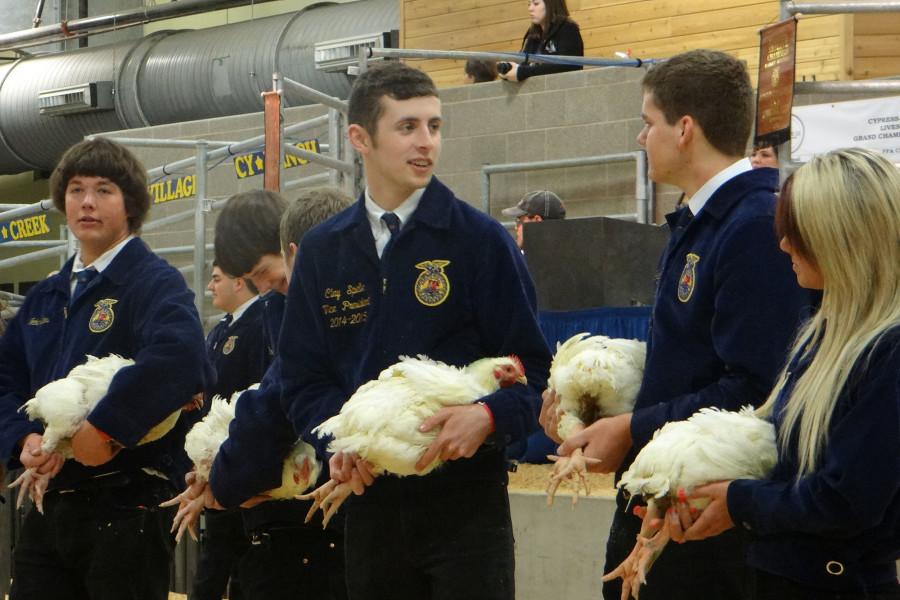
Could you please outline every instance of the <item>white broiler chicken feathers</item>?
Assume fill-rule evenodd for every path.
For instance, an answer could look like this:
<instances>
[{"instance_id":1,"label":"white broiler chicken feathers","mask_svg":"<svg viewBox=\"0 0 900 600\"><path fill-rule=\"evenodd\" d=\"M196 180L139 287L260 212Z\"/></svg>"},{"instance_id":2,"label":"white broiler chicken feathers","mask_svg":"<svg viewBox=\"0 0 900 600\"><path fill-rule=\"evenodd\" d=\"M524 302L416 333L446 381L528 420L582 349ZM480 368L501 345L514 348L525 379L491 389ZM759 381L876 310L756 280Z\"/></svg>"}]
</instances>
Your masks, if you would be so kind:
<instances>
[{"instance_id":1,"label":"white broiler chicken feathers","mask_svg":"<svg viewBox=\"0 0 900 600\"><path fill-rule=\"evenodd\" d=\"M185 451L194 466L193 472L198 483L204 484L208 481L212 467L221 445L228 437L230 423L234 420L237 403L245 390L234 392L230 399L214 396L208 414L191 428L185 438ZM314 448L299 439L283 462L281 486L261 494L273 499L292 499L306 490L317 480L322 467L316 459ZM173 521L172 531L177 531L176 540L180 540L186 528L196 540L195 524L203 505L203 496L193 497L185 492L166 502L161 506L172 506L178 504L180 508ZM259 385L255 384L247 390L258 390Z\"/></svg>"},{"instance_id":2,"label":"white broiler chicken feathers","mask_svg":"<svg viewBox=\"0 0 900 600\"><path fill-rule=\"evenodd\" d=\"M558 344L550 369L548 387L555 392L559 400L557 411L559 416L558 435L564 440L601 418L614 416L631 411L641 384L646 353L646 344L639 341L579 333ZM548 504L552 504L553 497L562 480L577 477L588 495L589 490L585 476L587 461L578 449L569 457L554 457L556 462L548 487ZM578 500L577 485L572 503Z\"/></svg>"},{"instance_id":3,"label":"white broiler chicken feathers","mask_svg":"<svg viewBox=\"0 0 900 600\"><path fill-rule=\"evenodd\" d=\"M90 412L106 394L112 380L120 369L134 364L133 360L113 354L103 358L88 356L86 362L73 368L66 377L51 382L38 389L33 398L24 403L20 410L24 410L30 419L43 421L45 427L42 437L41 450L48 454L57 453L66 459L72 458L70 439L75 434ZM54 473L39 474L36 469L27 469L9 487L21 487L17 500L17 507L21 507L26 494L32 498L39 512L43 512L42 497Z\"/></svg>"},{"instance_id":4,"label":"white broiler chicken feathers","mask_svg":"<svg viewBox=\"0 0 900 600\"><path fill-rule=\"evenodd\" d=\"M684 421L667 423L655 433L652 439L639 453L617 485L633 495L641 495L648 503L647 513L635 548L627 559L604 579L623 578L623 600L631 595L638 599L640 587L646 580L646 574L668 541L668 529L664 526L657 532L650 523L661 516L681 492L686 497L695 487L716 481L739 479L761 479L767 476L777 461L776 433L773 424L759 417L751 406L746 406L738 412L709 408L702 409ZM709 502L703 499L689 501L694 508L702 510Z\"/></svg>"},{"instance_id":5,"label":"white broiler chicken feathers","mask_svg":"<svg viewBox=\"0 0 900 600\"><path fill-rule=\"evenodd\" d=\"M363 384L343 406L339 413L312 430L321 437L329 435L333 438L328 447L329 452L354 454L371 465L375 474L389 473L400 476L425 475L441 465L440 459L436 459L420 472L414 466L438 434L438 429L422 433L419 428L423 421L445 407L470 404L502 387L526 382L522 362L515 356L480 359L460 369L420 355L416 358L401 356L399 362L384 369L377 379ZM303 498L315 500L309 516L320 506L325 512L324 524L328 521L350 492L349 486L332 480Z\"/></svg>"}]
</instances>

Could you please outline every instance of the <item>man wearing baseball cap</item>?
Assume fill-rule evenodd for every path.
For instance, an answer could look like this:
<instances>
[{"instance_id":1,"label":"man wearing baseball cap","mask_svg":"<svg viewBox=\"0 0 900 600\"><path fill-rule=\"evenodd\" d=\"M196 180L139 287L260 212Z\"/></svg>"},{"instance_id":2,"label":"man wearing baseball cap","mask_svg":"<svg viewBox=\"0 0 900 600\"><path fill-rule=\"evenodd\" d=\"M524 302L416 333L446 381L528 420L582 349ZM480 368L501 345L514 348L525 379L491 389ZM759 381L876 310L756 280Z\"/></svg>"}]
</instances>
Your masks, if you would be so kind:
<instances>
[{"instance_id":1,"label":"man wearing baseball cap","mask_svg":"<svg viewBox=\"0 0 900 600\"><path fill-rule=\"evenodd\" d=\"M516 205L502 210L503 215L516 218L516 240L519 248L523 249L523 223L538 222L549 219L564 219L566 215L565 206L557 195L550 191L540 190L527 193Z\"/></svg>"}]
</instances>

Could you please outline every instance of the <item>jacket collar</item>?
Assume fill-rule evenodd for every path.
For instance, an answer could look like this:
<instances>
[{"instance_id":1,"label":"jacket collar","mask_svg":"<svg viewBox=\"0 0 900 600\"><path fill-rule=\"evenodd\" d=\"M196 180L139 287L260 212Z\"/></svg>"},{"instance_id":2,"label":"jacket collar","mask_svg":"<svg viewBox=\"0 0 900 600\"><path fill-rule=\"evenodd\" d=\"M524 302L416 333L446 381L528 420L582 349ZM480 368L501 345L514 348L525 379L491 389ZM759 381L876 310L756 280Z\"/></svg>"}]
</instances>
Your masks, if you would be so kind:
<instances>
[{"instance_id":1,"label":"jacket collar","mask_svg":"<svg viewBox=\"0 0 900 600\"><path fill-rule=\"evenodd\" d=\"M452 200L454 196L451 190L433 176L426 187L418 207L411 217L410 221L424 224L437 229L449 229L453 207ZM370 229L365 203L364 192L351 209L337 216L331 227L331 231L336 233L359 227Z\"/></svg>"},{"instance_id":2,"label":"jacket collar","mask_svg":"<svg viewBox=\"0 0 900 600\"><path fill-rule=\"evenodd\" d=\"M135 237L126 244L109 265L100 273L100 277L108 280L115 285L123 284L133 274L134 264L150 254L150 250L139 237ZM53 289L68 296L70 288L71 276L74 260L73 255L59 271L53 285Z\"/></svg>"},{"instance_id":3,"label":"jacket collar","mask_svg":"<svg viewBox=\"0 0 900 600\"><path fill-rule=\"evenodd\" d=\"M708 200L701 211L701 215L706 214L717 220L721 220L739 203L748 195L757 192L764 192L775 193L778 188L779 175L777 169L754 169L735 176L720 186Z\"/></svg>"}]
</instances>

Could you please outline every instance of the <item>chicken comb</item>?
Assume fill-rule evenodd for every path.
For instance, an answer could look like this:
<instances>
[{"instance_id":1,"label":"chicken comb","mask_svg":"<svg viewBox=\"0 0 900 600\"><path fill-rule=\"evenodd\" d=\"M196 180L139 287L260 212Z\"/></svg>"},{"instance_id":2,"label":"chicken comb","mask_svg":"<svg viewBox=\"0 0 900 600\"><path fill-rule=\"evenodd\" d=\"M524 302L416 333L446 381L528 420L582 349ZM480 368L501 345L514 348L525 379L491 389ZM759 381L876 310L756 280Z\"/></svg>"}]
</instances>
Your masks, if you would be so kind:
<instances>
[{"instance_id":1,"label":"chicken comb","mask_svg":"<svg viewBox=\"0 0 900 600\"><path fill-rule=\"evenodd\" d=\"M518 356L514 354L508 356L516 365L523 376L525 375L525 369L524 365Z\"/></svg>"}]
</instances>

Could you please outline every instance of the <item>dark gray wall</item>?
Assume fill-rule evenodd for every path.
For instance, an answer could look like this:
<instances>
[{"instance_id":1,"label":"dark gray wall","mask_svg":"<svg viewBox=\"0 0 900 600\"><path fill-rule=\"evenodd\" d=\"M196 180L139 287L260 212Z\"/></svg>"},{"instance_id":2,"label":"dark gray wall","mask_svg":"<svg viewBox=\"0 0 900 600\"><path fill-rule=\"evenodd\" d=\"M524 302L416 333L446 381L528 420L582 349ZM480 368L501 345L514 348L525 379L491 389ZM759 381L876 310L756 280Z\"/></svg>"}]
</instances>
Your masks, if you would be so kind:
<instances>
[{"instance_id":1,"label":"dark gray wall","mask_svg":"<svg viewBox=\"0 0 900 600\"><path fill-rule=\"evenodd\" d=\"M646 305L652 304L654 292L657 262L669 236L669 228L599 217L548 221L526 224L524 229L525 257L537 289L538 305L541 310L574 310L594 307Z\"/></svg>"}]
</instances>

